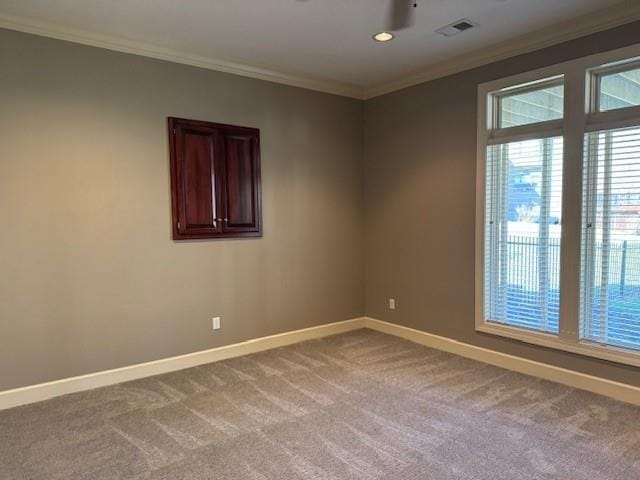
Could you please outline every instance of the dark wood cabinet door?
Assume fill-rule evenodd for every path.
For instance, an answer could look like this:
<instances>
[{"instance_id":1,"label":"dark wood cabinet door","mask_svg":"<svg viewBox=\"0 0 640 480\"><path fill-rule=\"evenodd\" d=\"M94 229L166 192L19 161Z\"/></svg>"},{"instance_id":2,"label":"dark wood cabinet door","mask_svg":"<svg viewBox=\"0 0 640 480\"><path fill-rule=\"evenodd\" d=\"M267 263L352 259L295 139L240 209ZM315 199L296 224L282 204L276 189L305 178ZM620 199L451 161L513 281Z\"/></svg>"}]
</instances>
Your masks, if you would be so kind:
<instances>
[{"instance_id":1,"label":"dark wood cabinet door","mask_svg":"<svg viewBox=\"0 0 640 480\"><path fill-rule=\"evenodd\" d=\"M229 233L241 233L245 235L259 235L261 227L260 222L260 188L259 137L256 132L236 130L227 130L224 136L224 155L225 161L224 176L225 214L223 226L223 231Z\"/></svg>"},{"instance_id":2,"label":"dark wood cabinet door","mask_svg":"<svg viewBox=\"0 0 640 480\"><path fill-rule=\"evenodd\" d=\"M198 121L170 118L169 123L173 224L173 239L186 239L261 236L259 134L257 129L224 125Z\"/></svg>"}]
</instances>

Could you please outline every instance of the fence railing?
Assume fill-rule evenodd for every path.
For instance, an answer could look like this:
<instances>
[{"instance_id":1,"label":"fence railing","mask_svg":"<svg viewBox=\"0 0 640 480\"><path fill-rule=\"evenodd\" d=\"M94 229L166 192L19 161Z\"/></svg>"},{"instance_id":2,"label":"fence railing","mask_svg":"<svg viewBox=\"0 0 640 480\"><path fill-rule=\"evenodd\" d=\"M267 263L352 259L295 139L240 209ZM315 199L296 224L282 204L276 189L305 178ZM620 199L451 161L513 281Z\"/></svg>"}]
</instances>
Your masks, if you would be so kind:
<instances>
[{"instance_id":1,"label":"fence railing","mask_svg":"<svg viewBox=\"0 0 640 480\"><path fill-rule=\"evenodd\" d=\"M540 273L548 280L548 288L553 289L560 289L560 238L550 238L546 248L547 261L541 266L539 260L540 253L538 238L530 236L509 236L507 240L507 257L508 261L507 276L507 284L518 286L526 290L535 291L539 290ZM623 241L611 241L608 246L609 251L608 286L617 286L623 295L627 286L640 286L640 241L621 240ZM595 278L599 280L602 274L602 242L596 242L593 263ZM545 268L545 272L539 272L540 268Z\"/></svg>"},{"instance_id":2,"label":"fence railing","mask_svg":"<svg viewBox=\"0 0 640 480\"><path fill-rule=\"evenodd\" d=\"M493 318L504 318L506 323L516 326L557 333L559 328L560 284L560 239L552 237L542 250L536 236L508 236L504 254L507 262L502 293L496 299L495 307L498 314ZM598 241L594 246L591 265L592 285L589 299L589 321L584 325L586 338L596 341L640 348L640 241L622 240L612 240L607 244L608 262L607 274L603 279L603 243ZM606 317L606 323L601 322Z\"/></svg>"},{"instance_id":3,"label":"fence railing","mask_svg":"<svg viewBox=\"0 0 640 480\"><path fill-rule=\"evenodd\" d=\"M548 279L548 289L559 289L560 255L560 238L550 238L547 247L547 261L541 266L539 261L540 253L538 237L528 236L509 236L507 240L507 259L508 263L507 274L507 283L524 289L528 291L538 291L540 283L541 273ZM541 272L541 268L546 271Z\"/></svg>"}]
</instances>

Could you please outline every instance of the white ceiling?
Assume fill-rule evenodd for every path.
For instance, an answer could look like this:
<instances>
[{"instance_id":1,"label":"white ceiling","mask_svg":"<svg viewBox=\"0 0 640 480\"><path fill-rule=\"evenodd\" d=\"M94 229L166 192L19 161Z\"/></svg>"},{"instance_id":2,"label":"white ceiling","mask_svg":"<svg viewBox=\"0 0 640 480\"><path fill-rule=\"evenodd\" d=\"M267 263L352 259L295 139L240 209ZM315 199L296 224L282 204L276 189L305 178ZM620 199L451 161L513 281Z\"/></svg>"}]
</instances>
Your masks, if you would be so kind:
<instances>
[{"instance_id":1,"label":"white ceiling","mask_svg":"<svg viewBox=\"0 0 640 480\"><path fill-rule=\"evenodd\" d=\"M22 21L104 37L112 41L135 42L192 56L260 68L293 76L337 82L360 89L371 89L467 53L619 4L621 0L419 0L415 26L399 33L394 41L383 44L372 41L371 35L384 29L388 0L56 0L0 0L0 17L9 18L17 25ZM436 34L433 30L462 18L467 18L477 23L479 27L454 37L446 38Z\"/></svg>"}]
</instances>

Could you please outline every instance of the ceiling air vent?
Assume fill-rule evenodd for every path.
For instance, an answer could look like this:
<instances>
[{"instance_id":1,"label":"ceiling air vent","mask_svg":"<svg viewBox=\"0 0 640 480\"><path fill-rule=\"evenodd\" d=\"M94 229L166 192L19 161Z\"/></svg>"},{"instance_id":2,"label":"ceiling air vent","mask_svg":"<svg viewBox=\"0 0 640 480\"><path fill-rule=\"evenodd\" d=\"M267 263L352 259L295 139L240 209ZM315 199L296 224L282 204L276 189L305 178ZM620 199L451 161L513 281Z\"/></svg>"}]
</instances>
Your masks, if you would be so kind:
<instances>
[{"instance_id":1,"label":"ceiling air vent","mask_svg":"<svg viewBox=\"0 0 640 480\"><path fill-rule=\"evenodd\" d=\"M474 28L477 24L467 19L463 19L452 23L437 30L435 32L447 37L453 36L470 29Z\"/></svg>"}]
</instances>

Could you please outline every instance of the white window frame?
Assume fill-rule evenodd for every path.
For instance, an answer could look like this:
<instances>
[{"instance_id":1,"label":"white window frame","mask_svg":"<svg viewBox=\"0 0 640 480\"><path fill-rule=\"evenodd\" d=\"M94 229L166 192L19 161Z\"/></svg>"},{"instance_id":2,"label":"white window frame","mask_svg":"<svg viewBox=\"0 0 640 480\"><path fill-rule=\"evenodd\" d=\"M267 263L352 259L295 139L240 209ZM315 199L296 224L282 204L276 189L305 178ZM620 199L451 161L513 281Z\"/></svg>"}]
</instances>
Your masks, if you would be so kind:
<instances>
[{"instance_id":1,"label":"white window frame","mask_svg":"<svg viewBox=\"0 0 640 480\"><path fill-rule=\"evenodd\" d=\"M597 130L640 126L640 106L602 112L598 109L600 76L620 69L620 64L640 66L640 43L629 47L589 56L478 85L478 120L476 186L475 297L475 325L476 331L518 340L523 342L634 366L640 367L640 351L599 344L580 339L579 326L580 304L580 278L582 217L581 213L582 195L584 140L586 133ZM485 175L487 146L498 143L544 137L563 136L564 140L561 248L560 259L560 314L558 335L530 330L484 320ZM499 125L496 109L499 96L551 84L559 77L564 78L564 114L563 119L492 130L492 125ZM632 64L627 61L637 58Z\"/></svg>"}]
</instances>

